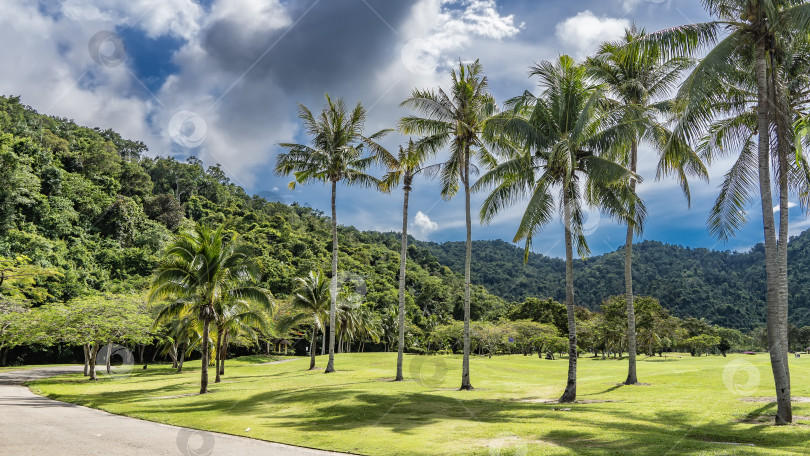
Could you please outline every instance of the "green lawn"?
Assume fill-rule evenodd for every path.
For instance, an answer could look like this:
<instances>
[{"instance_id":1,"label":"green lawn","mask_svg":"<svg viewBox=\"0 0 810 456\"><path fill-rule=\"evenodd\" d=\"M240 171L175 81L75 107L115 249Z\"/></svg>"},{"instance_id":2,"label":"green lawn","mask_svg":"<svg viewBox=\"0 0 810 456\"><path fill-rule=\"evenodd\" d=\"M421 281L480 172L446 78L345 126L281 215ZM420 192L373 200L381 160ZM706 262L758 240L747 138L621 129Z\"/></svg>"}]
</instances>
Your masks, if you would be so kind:
<instances>
[{"instance_id":1,"label":"green lawn","mask_svg":"<svg viewBox=\"0 0 810 456\"><path fill-rule=\"evenodd\" d=\"M53 398L149 420L304 446L371 455L473 454L484 455L600 455L617 454L648 455L676 454L735 455L762 454L807 454L810 449L810 402L794 403L797 425L774 427L757 418L774 412L775 404L742 399L775 395L767 355L693 358L689 355L639 360L639 379L648 385L619 386L626 373L626 361L581 358L579 364L579 403L565 405L543 402L561 395L568 361L563 359L553 361L516 355L471 360L473 392L459 392L461 356L405 356L406 382L392 383L396 354L337 354L335 374L323 375L322 370L307 372L309 359L300 358L279 364L259 365L260 357L228 362L223 383L212 386L210 395L198 396L199 361L190 372L178 375L163 366L91 384L78 375L34 382L31 390ZM790 360L794 397L810 397L810 356ZM324 366L326 358L318 357L318 366Z\"/></svg>"}]
</instances>

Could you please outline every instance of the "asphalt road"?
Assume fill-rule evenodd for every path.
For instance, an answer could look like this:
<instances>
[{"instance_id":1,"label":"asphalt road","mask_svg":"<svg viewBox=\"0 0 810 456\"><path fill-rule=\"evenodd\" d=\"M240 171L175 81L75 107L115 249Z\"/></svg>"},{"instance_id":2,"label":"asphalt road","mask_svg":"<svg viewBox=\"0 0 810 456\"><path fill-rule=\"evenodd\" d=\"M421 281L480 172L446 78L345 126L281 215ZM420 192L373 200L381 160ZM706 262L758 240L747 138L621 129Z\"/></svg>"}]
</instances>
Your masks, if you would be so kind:
<instances>
[{"instance_id":1,"label":"asphalt road","mask_svg":"<svg viewBox=\"0 0 810 456\"><path fill-rule=\"evenodd\" d=\"M327 452L160 424L111 414L98 410L61 402L35 395L21 383L31 380L68 373L81 372L83 366L69 366L5 372L0 372L0 455L6 456L29 455L33 456L52 455L104 455L108 456L157 455L189 456L220 455L338 456L343 453Z\"/></svg>"}]
</instances>

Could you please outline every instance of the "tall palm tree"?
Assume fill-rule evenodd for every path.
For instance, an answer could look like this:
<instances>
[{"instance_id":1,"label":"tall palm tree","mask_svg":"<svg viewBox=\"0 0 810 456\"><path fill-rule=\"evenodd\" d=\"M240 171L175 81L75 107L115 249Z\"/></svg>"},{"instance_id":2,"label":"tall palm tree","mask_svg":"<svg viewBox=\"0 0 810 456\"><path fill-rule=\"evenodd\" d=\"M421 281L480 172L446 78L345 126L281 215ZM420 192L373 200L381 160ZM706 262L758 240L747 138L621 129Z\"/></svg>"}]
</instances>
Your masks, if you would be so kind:
<instances>
[{"instance_id":1,"label":"tall palm tree","mask_svg":"<svg viewBox=\"0 0 810 456\"><path fill-rule=\"evenodd\" d=\"M156 317L161 322L179 316L188 315L202 323L202 362L200 394L207 394L209 353L210 325L220 318L217 311L223 301L244 301L266 306L272 305L272 299L268 291L249 284L258 281L258 271L252 257L252 251L244 245L234 242L226 244L222 236L223 226L214 230L199 222L195 227L176 236L167 247L152 281L148 296L150 302L169 300Z\"/></svg>"},{"instance_id":2,"label":"tall palm tree","mask_svg":"<svg viewBox=\"0 0 810 456\"><path fill-rule=\"evenodd\" d=\"M324 330L326 319L328 318L330 298L329 282L322 271L310 271L306 278L296 278L297 287L294 291L292 305L299 313L291 315L278 325L285 330L299 322L308 318L312 318L312 336L310 344L310 370L315 369L316 346L317 334L318 329Z\"/></svg>"},{"instance_id":3,"label":"tall palm tree","mask_svg":"<svg viewBox=\"0 0 810 456\"><path fill-rule=\"evenodd\" d=\"M390 165L391 169L384 179L385 187L389 189L402 181L404 194L403 205L403 218L400 261L399 290L398 341L398 347L397 364L395 381L403 381L403 359L405 339L405 297L408 223L408 213L409 195L412 188L412 183L415 176L424 171L438 170L437 166L429 167L424 167L424 161L428 158L424 148L417 147L410 139L407 148L400 147L396 160Z\"/></svg>"},{"instance_id":4,"label":"tall palm tree","mask_svg":"<svg viewBox=\"0 0 810 456\"><path fill-rule=\"evenodd\" d=\"M417 148L435 154L448 145L450 154L439 170L442 185L441 196L450 200L458 191L460 183L463 187L465 198L466 248L465 261L463 355L461 391L473 389L470 379L469 359L470 349L470 285L471 239L470 190L472 184L470 175L478 170L472 162L474 158L488 167L496 164L490 149L502 147L497 135L484 136L484 127L487 121L497 111L493 96L488 91L489 87L481 63L477 60L470 64L459 63L458 70L451 70L451 86L448 94L441 87L437 91L416 89L401 105L415 110L420 116L406 116L400 120L399 127L403 133L423 136L416 144Z\"/></svg>"},{"instance_id":5,"label":"tall palm tree","mask_svg":"<svg viewBox=\"0 0 810 456\"><path fill-rule=\"evenodd\" d=\"M299 116L311 141L311 145L284 143L279 145L289 150L277 156L276 172L285 175L293 173L295 180L289 184L292 189L297 183L302 184L314 181L319 181L331 184L332 246L332 263L330 316L329 331L329 359L325 373L334 372L335 318L337 293L338 242L337 231L336 196L337 183L341 182L348 185L379 186L379 180L365 173L366 169L376 162L382 161L388 163L392 156L377 141L391 130L381 130L367 137L363 133L367 113L359 102L350 112L342 99L334 101L326 94L327 103L317 119L306 106L299 104ZM366 153L365 148L370 149L370 154Z\"/></svg>"},{"instance_id":6,"label":"tall palm tree","mask_svg":"<svg viewBox=\"0 0 810 456\"><path fill-rule=\"evenodd\" d=\"M590 252L583 231L583 202L639 229L646 211L628 185L631 177L639 178L623 166L598 154L608 149L616 133L605 127L605 99L601 90L590 85L585 67L564 55L555 62L545 61L531 68L531 75L539 77L543 92L538 98L528 91L506 104L512 109L492 119L487 127L501 131L523 147L523 151L508 154L505 160L479 179L475 189L495 187L483 203L480 213L482 222L490 222L496 214L527 196L529 200L513 242L525 241L525 260L531 248L532 240L552 218L555 212L554 187L559 190L558 202L563 221L566 257L566 303L568 322L569 356L568 380L560 402L576 401L577 359L578 355L574 301L573 264L573 250L574 244L580 256L586 256Z\"/></svg>"},{"instance_id":7,"label":"tall palm tree","mask_svg":"<svg viewBox=\"0 0 810 456\"><path fill-rule=\"evenodd\" d=\"M653 46L627 46L645 37L646 32L633 27L625 30L625 35L620 41L603 43L594 57L587 59L586 64L589 74L604 87L611 100L611 107L622 133L619 141L614 142L615 151L620 155L620 159L633 173L637 172L639 144L645 143L653 147L659 155L657 177L670 173L676 174L687 199L689 199L688 172L708 180L708 174L703 164L687 142L675 136L660 119L672 118L674 101L666 99L678 81L682 72L691 65L690 59L679 57L664 57L661 49ZM634 235L637 229L628 223L625 246L625 289L627 321L628 374L624 384L638 384L636 364L637 351L632 273L632 249ZM636 180L630 179L630 190L635 193Z\"/></svg>"},{"instance_id":8,"label":"tall palm tree","mask_svg":"<svg viewBox=\"0 0 810 456\"><path fill-rule=\"evenodd\" d=\"M783 45L810 28L810 4L805 0L702 0L704 7L718 20L676 27L650 34L641 41L643 46L661 46L672 54L693 56L707 48L708 52L684 82L678 94L683 103L679 127L688 139L698 139L719 113L728 108L728 100L717 98L723 92L723 76L734 72L739 60L753 63L748 70L753 77L756 100L756 167L762 213L766 264L768 345L777 398L776 424L792 423L787 338L787 298L788 189L789 163L786 156L791 142L790 129L783 127L771 128L773 124L783 122L778 103L772 95L781 90L774 76L779 75L778 57L784 50ZM777 149L776 156L780 214L779 239L775 227L771 171L771 136L776 136ZM721 32L726 32L726 36L718 41Z\"/></svg>"}]
</instances>

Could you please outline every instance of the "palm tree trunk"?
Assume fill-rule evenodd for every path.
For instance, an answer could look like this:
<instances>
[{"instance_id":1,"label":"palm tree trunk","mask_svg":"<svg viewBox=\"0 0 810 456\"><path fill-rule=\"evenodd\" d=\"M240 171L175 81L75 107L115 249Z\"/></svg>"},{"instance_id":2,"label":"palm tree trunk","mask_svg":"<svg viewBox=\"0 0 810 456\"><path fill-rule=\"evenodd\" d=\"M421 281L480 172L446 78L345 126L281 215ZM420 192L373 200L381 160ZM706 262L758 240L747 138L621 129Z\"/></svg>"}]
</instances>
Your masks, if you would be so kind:
<instances>
[{"instance_id":1,"label":"palm tree trunk","mask_svg":"<svg viewBox=\"0 0 810 456\"><path fill-rule=\"evenodd\" d=\"M321 332L322 339L321 350L321 356L325 355L326 351L325 351L327 335L324 327Z\"/></svg>"},{"instance_id":2,"label":"palm tree trunk","mask_svg":"<svg viewBox=\"0 0 810 456\"><path fill-rule=\"evenodd\" d=\"M757 109L758 125L758 169L764 233L767 293L767 334L770 358L775 383L777 406L776 424L780 425L792 422L792 414L789 382L784 362L787 356L782 354L779 314L778 256L775 233L770 171L770 137L769 132L770 122L768 110L768 86L766 60L766 43L762 40L757 43L755 68L758 88L758 105Z\"/></svg>"},{"instance_id":3,"label":"palm tree trunk","mask_svg":"<svg viewBox=\"0 0 810 456\"><path fill-rule=\"evenodd\" d=\"M464 175L462 178L464 184L465 198L466 240L464 295L464 311L463 344L462 383L460 390L472 390L473 386L471 385L469 360L470 352L470 278L471 256L471 214L469 173L470 169L469 156L469 146L465 149L464 166Z\"/></svg>"},{"instance_id":4,"label":"palm tree trunk","mask_svg":"<svg viewBox=\"0 0 810 456\"><path fill-rule=\"evenodd\" d=\"M638 383L636 365L637 345L636 336L633 287L632 274L632 255L634 228L628 220L625 249L625 292L627 311L627 319L628 329L627 333L629 362L628 367L628 373L625 383L629 385ZM637 144L634 138L631 145L631 152L630 163L631 171L635 174L637 165ZM630 179L631 193L635 193L636 183L635 179ZM634 207L630 214L635 215Z\"/></svg>"},{"instance_id":5,"label":"palm tree trunk","mask_svg":"<svg viewBox=\"0 0 810 456\"><path fill-rule=\"evenodd\" d=\"M787 128L783 118L782 103L783 99L775 72L772 72L772 93L773 101L771 105L775 112L775 116L780 116L776 123L778 164L779 168L779 203L780 207L779 222L779 235L777 244L778 260L779 312L779 323L781 348L789 389L790 387L790 376L788 356L789 349L788 326L788 278L787 269L788 265L789 191L788 186L789 166L787 157L790 152L789 138L791 133ZM789 111L789 107L785 110Z\"/></svg>"},{"instance_id":6,"label":"palm tree trunk","mask_svg":"<svg viewBox=\"0 0 810 456\"><path fill-rule=\"evenodd\" d=\"M563 196L565 235L566 261L566 304L568 324L569 352L569 360L567 384L564 392L559 402L574 402L576 397L577 357L576 324L574 310L573 262L573 252L571 228L572 218L570 197L567 191L563 190Z\"/></svg>"},{"instance_id":7,"label":"palm tree trunk","mask_svg":"<svg viewBox=\"0 0 810 456\"><path fill-rule=\"evenodd\" d=\"M222 347L222 332L223 330L221 325L217 325L217 340L215 350L215 383L221 383L220 372L221 355Z\"/></svg>"},{"instance_id":8,"label":"palm tree trunk","mask_svg":"<svg viewBox=\"0 0 810 456\"><path fill-rule=\"evenodd\" d=\"M310 365L309 370L313 370L315 367L315 351L316 347L317 329L317 323L313 322L312 335L312 339L310 345Z\"/></svg>"},{"instance_id":9,"label":"palm tree trunk","mask_svg":"<svg viewBox=\"0 0 810 456\"><path fill-rule=\"evenodd\" d=\"M208 375L209 353L209 342L208 342L210 335L210 319L206 316L204 318L201 350L202 354L201 381L200 394L206 394L208 385Z\"/></svg>"},{"instance_id":10,"label":"palm tree trunk","mask_svg":"<svg viewBox=\"0 0 810 456\"><path fill-rule=\"evenodd\" d=\"M401 246L399 287L398 343L397 368L395 381L403 381L403 366L405 326L404 318L405 312L405 296L406 274L407 246L408 205L410 186L410 175L406 171L404 190L403 213L403 222Z\"/></svg>"},{"instance_id":11,"label":"palm tree trunk","mask_svg":"<svg viewBox=\"0 0 810 456\"><path fill-rule=\"evenodd\" d=\"M336 181L332 180L331 197L332 225L332 273L330 291L330 312L329 319L330 323L329 332L329 354L328 363L324 373L329 373L334 372L335 336L335 326L337 287L338 246L337 231L336 208Z\"/></svg>"},{"instance_id":12,"label":"palm tree trunk","mask_svg":"<svg viewBox=\"0 0 810 456\"><path fill-rule=\"evenodd\" d=\"M223 336L223 341L221 350L220 363L220 374L224 376L225 372L225 360L227 356L228 346L229 340L227 331L226 330Z\"/></svg>"}]
</instances>

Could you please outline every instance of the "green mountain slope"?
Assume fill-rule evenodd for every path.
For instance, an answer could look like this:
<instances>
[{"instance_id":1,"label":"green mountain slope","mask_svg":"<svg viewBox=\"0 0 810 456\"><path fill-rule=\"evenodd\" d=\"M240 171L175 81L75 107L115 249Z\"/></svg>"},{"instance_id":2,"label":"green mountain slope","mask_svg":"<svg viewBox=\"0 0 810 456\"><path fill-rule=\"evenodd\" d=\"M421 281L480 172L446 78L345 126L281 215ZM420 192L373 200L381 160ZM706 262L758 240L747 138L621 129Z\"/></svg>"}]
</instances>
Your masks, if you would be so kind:
<instances>
[{"instance_id":1,"label":"green mountain slope","mask_svg":"<svg viewBox=\"0 0 810 456\"><path fill-rule=\"evenodd\" d=\"M51 301L61 301L97 291L145 290L164 244L174 232L197 221L225 225L228 237L238 236L256 249L265 285L280 299L290 295L295 279L313 269L330 270L331 238L329 219L317 210L295 204L287 205L247 194L242 188L230 182L218 165L205 168L194 156L181 163L172 158L146 158L143 143L123 139L115 131L86 128L71 121L39 114L13 97L0 97L0 257L15 259L60 271L61 276L48 278L35 289L47 291L26 297L36 305ZM352 227L340 227L340 256L341 282L366 295L365 302L376 310L388 311L398 303L399 241L395 234L363 233ZM418 324L423 315L434 314L443 319L461 315L462 278L437 262L427 250L413 247L407 280L410 318ZM505 301L476 286L473 301L474 318L497 317L506 307Z\"/></svg>"},{"instance_id":2,"label":"green mountain slope","mask_svg":"<svg viewBox=\"0 0 810 456\"><path fill-rule=\"evenodd\" d=\"M733 328L752 328L765 322L765 279L763 246L759 244L746 253L689 248L645 240L634 247L634 285L636 294L653 296L677 316L705 317L710 322ZM473 247L472 281L509 300L520 300L528 296L551 297L561 301L564 297L564 260L531 253L527 264L523 265L523 249L503 241L475 241ZM613 252L583 260L575 260L576 303L595 311L606 297L624 293L623 248ZM791 322L799 326L810 325L810 287L806 284L810 272L810 231L791 239L789 246ZM418 243L427 249L444 265L457 272L464 270L464 242Z\"/></svg>"}]
</instances>

